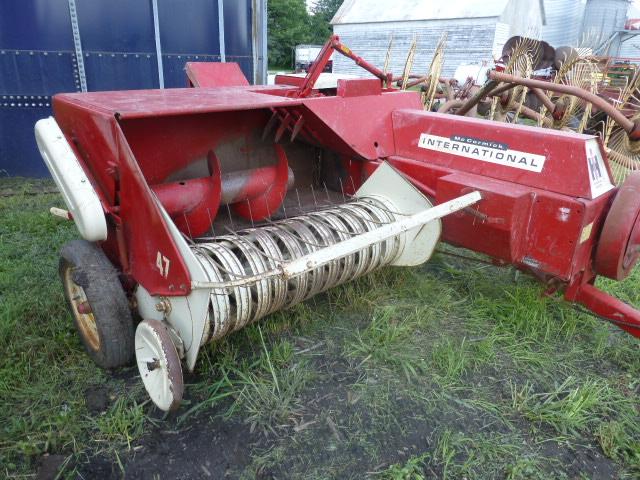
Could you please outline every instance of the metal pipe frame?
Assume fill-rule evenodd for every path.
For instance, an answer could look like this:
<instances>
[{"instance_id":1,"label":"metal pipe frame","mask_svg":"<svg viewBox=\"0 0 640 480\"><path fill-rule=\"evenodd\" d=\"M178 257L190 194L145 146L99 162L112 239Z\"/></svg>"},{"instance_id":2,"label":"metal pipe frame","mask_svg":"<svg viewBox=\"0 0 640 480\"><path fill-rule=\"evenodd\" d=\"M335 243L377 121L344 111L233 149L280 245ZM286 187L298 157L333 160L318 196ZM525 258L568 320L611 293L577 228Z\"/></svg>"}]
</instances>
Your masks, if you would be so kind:
<instances>
[{"instance_id":1,"label":"metal pipe frame","mask_svg":"<svg viewBox=\"0 0 640 480\"><path fill-rule=\"evenodd\" d=\"M494 71L488 73L491 82L503 82L526 86L530 88L534 88L552 91L556 93L562 93L574 96L591 103L609 116L621 127L627 132L633 140L640 139L640 132L633 121L624 116L624 114L604 99L579 87L519 77Z\"/></svg>"}]
</instances>

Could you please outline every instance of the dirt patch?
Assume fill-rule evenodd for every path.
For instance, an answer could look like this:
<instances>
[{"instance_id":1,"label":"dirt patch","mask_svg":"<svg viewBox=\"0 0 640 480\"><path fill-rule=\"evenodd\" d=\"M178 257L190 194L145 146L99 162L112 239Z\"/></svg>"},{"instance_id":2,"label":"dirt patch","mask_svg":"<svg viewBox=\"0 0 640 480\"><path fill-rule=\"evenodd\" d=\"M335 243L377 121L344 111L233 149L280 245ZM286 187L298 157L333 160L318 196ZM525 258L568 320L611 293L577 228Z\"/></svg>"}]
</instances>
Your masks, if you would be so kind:
<instances>
[{"instance_id":1,"label":"dirt patch","mask_svg":"<svg viewBox=\"0 0 640 480\"><path fill-rule=\"evenodd\" d=\"M65 460L68 458L63 455L52 455L44 455L40 460L38 468L36 475L36 480L52 480L56 478L57 474L61 467L65 462Z\"/></svg>"},{"instance_id":2,"label":"dirt patch","mask_svg":"<svg viewBox=\"0 0 640 480\"><path fill-rule=\"evenodd\" d=\"M248 465L251 461L250 457L252 437L247 426L241 423L216 417L210 420L204 416L177 430L165 430L169 425L152 429L128 451L119 454L124 474L117 460L101 456L93 457L85 464L79 466L78 471L85 478L122 479L156 480L159 473L162 478L180 479L207 478L217 479L230 477L233 471Z\"/></svg>"},{"instance_id":3,"label":"dirt patch","mask_svg":"<svg viewBox=\"0 0 640 480\"><path fill-rule=\"evenodd\" d=\"M150 431L129 450L119 453L119 461L98 455L78 469L84 477L145 479L166 478L186 479L193 478L352 478L373 477L394 464L402 464L412 457L431 452L431 460L423 466L424 475L441 478L448 470L437 453L442 447L442 437L449 431L459 440L449 448L450 462L461 466L476 454L480 473L484 465L492 461L483 450L493 448L491 444L484 446L478 438L496 439L496 448L506 448L514 458L534 455L548 463L540 467L546 475L555 475L557 465L571 478L586 472L590 478L615 478L617 470L614 463L601 455L596 447L564 444L553 441L543 442L541 448L529 433L530 424L518 417L505 422L495 416L464 405L465 392L461 391L453 398L425 403L413 399L394 382L392 374L376 375L366 379L361 372L343 359L326 352L314 358L315 380L301 395L302 408L277 435L253 431L237 417L223 418L228 405L220 405L190 419L178 427L171 418ZM441 387L426 384L421 387L424 397L440 398ZM502 395L500 382L496 382L491 391L497 397ZM490 472L504 474L499 468Z\"/></svg>"},{"instance_id":4,"label":"dirt patch","mask_svg":"<svg viewBox=\"0 0 640 480\"><path fill-rule=\"evenodd\" d=\"M111 402L109 389L102 386L92 386L85 391L85 401L87 409L92 413L100 413L106 411Z\"/></svg>"}]
</instances>

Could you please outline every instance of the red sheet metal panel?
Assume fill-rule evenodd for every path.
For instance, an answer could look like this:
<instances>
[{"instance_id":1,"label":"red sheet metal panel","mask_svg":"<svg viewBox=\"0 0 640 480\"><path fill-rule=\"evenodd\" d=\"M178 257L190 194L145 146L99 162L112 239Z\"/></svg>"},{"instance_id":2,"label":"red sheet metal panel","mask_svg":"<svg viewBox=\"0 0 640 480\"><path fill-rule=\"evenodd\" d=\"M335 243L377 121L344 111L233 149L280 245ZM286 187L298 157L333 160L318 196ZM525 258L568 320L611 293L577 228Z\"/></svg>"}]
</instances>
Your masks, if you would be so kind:
<instances>
[{"instance_id":1,"label":"red sheet metal panel","mask_svg":"<svg viewBox=\"0 0 640 480\"><path fill-rule=\"evenodd\" d=\"M381 95L367 95L349 98L335 97L319 97L303 99L304 105L318 121L318 130L324 125L327 131L327 139L331 133L337 136L343 142L357 155L363 158L372 159L393 155L395 150L394 141L394 130L392 124L392 113L399 108L407 108L422 109L419 92L403 92L385 93Z\"/></svg>"},{"instance_id":2,"label":"red sheet metal panel","mask_svg":"<svg viewBox=\"0 0 640 480\"><path fill-rule=\"evenodd\" d=\"M161 116L226 111L250 110L283 106L299 105L301 100L268 94L261 94L261 90L271 91L278 87L270 86L248 88L239 87L223 87L214 89L200 88L98 92L79 94L61 94L54 97L54 102L61 102L70 103L93 111L113 114L117 113L120 118L134 118L148 116Z\"/></svg>"},{"instance_id":3,"label":"red sheet metal panel","mask_svg":"<svg viewBox=\"0 0 640 480\"><path fill-rule=\"evenodd\" d=\"M187 62L185 68L186 73L188 80L193 87L215 87L238 86L248 86L249 83L237 63L203 62Z\"/></svg>"},{"instance_id":4,"label":"red sheet metal panel","mask_svg":"<svg viewBox=\"0 0 640 480\"><path fill-rule=\"evenodd\" d=\"M601 144L592 136L526 126L427 112L403 110L394 112L393 117L395 141L398 155L450 168L571 196L592 199L614 188Z\"/></svg>"}]
</instances>

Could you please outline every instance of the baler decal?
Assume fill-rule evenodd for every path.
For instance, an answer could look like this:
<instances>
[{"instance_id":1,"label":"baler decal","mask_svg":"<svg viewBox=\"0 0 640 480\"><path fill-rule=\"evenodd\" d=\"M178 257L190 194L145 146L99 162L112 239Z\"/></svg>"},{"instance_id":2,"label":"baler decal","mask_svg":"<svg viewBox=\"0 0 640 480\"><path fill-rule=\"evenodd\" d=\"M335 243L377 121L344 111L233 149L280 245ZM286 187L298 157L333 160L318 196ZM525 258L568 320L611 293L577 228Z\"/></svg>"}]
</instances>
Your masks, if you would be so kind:
<instances>
[{"instance_id":1,"label":"baler decal","mask_svg":"<svg viewBox=\"0 0 640 480\"><path fill-rule=\"evenodd\" d=\"M487 142L483 145L479 145L472 142L455 140L456 136L450 138L422 133L418 143L418 147L430 150L461 156L468 158L539 173L542 171L546 158L546 156L504 148L506 145L493 142Z\"/></svg>"},{"instance_id":2,"label":"baler decal","mask_svg":"<svg viewBox=\"0 0 640 480\"><path fill-rule=\"evenodd\" d=\"M596 198L605 193L611 190L614 186L611 181L602 156L597 139L590 139L585 143L587 163L589 172L589 177L592 197Z\"/></svg>"}]
</instances>

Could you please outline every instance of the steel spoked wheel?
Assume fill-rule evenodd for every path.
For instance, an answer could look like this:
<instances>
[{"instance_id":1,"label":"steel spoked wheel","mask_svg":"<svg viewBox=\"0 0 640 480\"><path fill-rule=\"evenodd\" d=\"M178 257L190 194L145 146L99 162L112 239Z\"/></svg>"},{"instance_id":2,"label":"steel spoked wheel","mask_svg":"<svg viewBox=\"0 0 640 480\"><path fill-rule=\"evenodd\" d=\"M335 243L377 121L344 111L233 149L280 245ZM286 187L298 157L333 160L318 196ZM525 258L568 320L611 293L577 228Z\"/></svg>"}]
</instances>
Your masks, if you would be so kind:
<instances>
[{"instance_id":1,"label":"steel spoked wheel","mask_svg":"<svg viewBox=\"0 0 640 480\"><path fill-rule=\"evenodd\" d=\"M73 280L73 267L67 263L62 273L64 289L70 305L72 315L81 334L86 341L87 346L94 351L99 351L101 342L95 318L87 297L85 290Z\"/></svg>"},{"instance_id":2,"label":"steel spoked wheel","mask_svg":"<svg viewBox=\"0 0 640 480\"><path fill-rule=\"evenodd\" d=\"M173 342L166 326L160 321L149 319L141 322L136 329L135 338L135 349L137 365L144 385L151 399L157 407L164 411L172 411L178 408L182 399L184 388L180 360Z\"/></svg>"}]
</instances>

